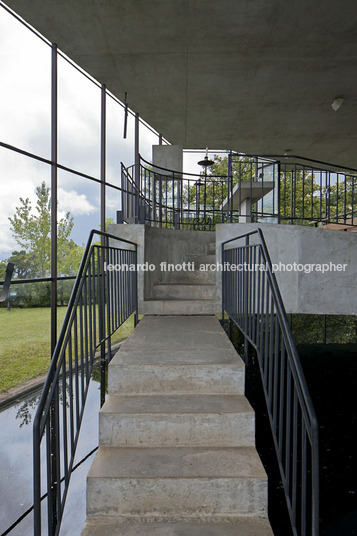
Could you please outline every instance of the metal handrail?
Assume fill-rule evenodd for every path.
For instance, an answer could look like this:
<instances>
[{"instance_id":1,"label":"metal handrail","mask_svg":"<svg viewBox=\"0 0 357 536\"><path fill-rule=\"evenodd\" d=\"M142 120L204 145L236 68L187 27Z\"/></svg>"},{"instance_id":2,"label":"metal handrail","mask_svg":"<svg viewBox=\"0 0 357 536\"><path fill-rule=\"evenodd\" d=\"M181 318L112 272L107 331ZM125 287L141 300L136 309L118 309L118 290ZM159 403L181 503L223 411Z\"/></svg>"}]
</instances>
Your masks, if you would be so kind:
<instances>
[{"instance_id":1,"label":"metal handrail","mask_svg":"<svg viewBox=\"0 0 357 536\"><path fill-rule=\"evenodd\" d=\"M318 424L314 408L291 332L280 292L273 269L268 249L261 229L257 229L221 243L222 263L225 268L222 272L222 319L225 311L244 335L245 351L245 360L248 354L248 342L256 349L268 415L292 529L294 536L319 536L319 459ZM245 245L226 248L227 244L245 239ZM259 243L250 244L250 236L258 234ZM229 271L228 267L233 264L239 267L239 271Z\"/></svg>"},{"instance_id":2,"label":"metal handrail","mask_svg":"<svg viewBox=\"0 0 357 536\"><path fill-rule=\"evenodd\" d=\"M190 228L201 220L205 222L209 217L212 228L218 223L228 223L258 221L273 221L279 223L311 225L311 220L317 224L331 223L344 226L340 228L357 227L357 221L353 214L356 205L357 185L356 172L335 166L329 168L317 167L318 162L306 159L295 161L285 158L267 159L267 157L229 153L227 175L214 175L206 172L199 174L176 171L152 164L139 155L139 161L132 167L133 179L128 172L122 174L122 186L125 193L124 198L123 221L135 221L163 227ZM249 206L243 212L242 202L247 193L241 190L244 183L250 185ZM130 207L129 214L126 213L126 207ZM128 180L131 186L125 187ZM352 211L352 218L348 217Z\"/></svg>"},{"instance_id":3,"label":"metal handrail","mask_svg":"<svg viewBox=\"0 0 357 536\"><path fill-rule=\"evenodd\" d=\"M101 231L91 230L89 237L72 292L60 334L53 354L48 374L34 419L33 430L34 517L34 536L41 536L42 521L41 495L47 499L47 536L59 535L60 527L77 446L86 399L97 349L100 349L100 405L105 402L105 380L108 361L111 357L111 336L125 321L131 314L135 313L135 325L138 318L137 270L137 244L128 240ZM109 264L115 265L134 264L135 270L123 271L106 269ZM101 245L91 243L95 234L101 237ZM47 493L42 494L41 489L42 482L46 482ZM42 471L41 453L45 456L44 471ZM119 247L113 247L109 241L119 241ZM44 438L46 439L43 453L41 448Z\"/></svg>"}]
</instances>

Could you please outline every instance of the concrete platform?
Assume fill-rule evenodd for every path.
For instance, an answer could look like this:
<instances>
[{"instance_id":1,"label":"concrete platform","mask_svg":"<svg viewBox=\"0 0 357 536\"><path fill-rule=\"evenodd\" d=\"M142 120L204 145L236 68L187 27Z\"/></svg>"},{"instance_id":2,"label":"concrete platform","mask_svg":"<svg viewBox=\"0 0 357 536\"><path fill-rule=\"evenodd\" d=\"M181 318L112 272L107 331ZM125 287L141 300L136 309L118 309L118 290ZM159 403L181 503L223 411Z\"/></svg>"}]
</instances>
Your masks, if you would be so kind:
<instances>
[{"instance_id":1,"label":"concrete platform","mask_svg":"<svg viewBox=\"0 0 357 536\"><path fill-rule=\"evenodd\" d=\"M244 396L221 395L133 396L115 396L111 395L100 411L99 426L100 444L114 446L140 446L144 447L163 446L167 447L200 446L214 446L218 444L223 447L236 446L253 446L255 442L255 416L252 408Z\"/></svg>"},{"instance_id":2,"label":"concrete platform","mask_svg":"<svg viewBox=\"0 0 357 536\"><path fill-rule=\"evenodd\" d=\"M89 473L87 487L87 515L96 515L102 513L113 514L170 516L180 511L181 516L199 514L219 515L263 513L266 509L266 475L258 456L254 448L210 449L180 448L169 449L127 448L105 448L101 447Z\"/></svg>"},{"instance_id":3,"label":"concrete platform","mask_svg":"<svg viewBox=\"0 0 357 536\"><path fill-rule=\"evenodd\" d=\"M148 518L140 522L117 516L96 516L92 519L88 518L84 529L81 536L196 536L274 536L267 518L255 516L244 516L226 519L216 519L212 516L209 521L205 520L168 521L159 523L156 519Z\"/></svg>"},{"instance_id":4,"label":"concrete platform","mask_svg":"<svg viewBox=\"0 0 357 536\"><path fill-rule=\"evenodd\" d=\"M165 283L155 284L153 287L153 299L172 300L215 300L217 292L215 284L199 284L175 283L169 282L171 283Z\"/></svg>"}]
</instances>

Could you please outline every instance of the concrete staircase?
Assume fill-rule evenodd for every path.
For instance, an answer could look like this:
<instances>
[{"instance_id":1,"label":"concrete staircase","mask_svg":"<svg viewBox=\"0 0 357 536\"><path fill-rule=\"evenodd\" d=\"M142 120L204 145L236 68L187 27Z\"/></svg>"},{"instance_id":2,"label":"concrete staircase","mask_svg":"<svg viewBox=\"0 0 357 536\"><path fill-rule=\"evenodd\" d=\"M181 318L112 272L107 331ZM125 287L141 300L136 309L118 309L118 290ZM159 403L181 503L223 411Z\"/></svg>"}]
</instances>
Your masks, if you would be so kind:
<instances>
[{"instance_id":1,"label":"concrete staircase","mask_svg":"<svg viewBox=\"0 0 357 536\"><path fill-rule=\"evenodd\" d=\"M169 248L165 242L155 241L155 261L157 266L163 261L173 264L180 263L186 263L195 270L161 272L155 281L146 281L150 296L143 305L143 312L151 314L212 314L217 311L216 271L212 270L200 270L201 264L216 264L216 251L215 232L177 231L172 234L171 239L175 247Z\"/></svg>"},{"instance_id":2,"label":"concrete staircase","mask_svg":"<svg viewBox=\"0 0 357 536\"><path fill-rule=\"evenodd\" d=\"M81 536L273 536L267 517L267 478L254 446L254 412L244 396L244 366L215 317L148 316L143 318L134 332L125 342L110 364L108 387L109 396L100 413L100 446L87 479L87 520Z\"/></svg>"}]
</instances>

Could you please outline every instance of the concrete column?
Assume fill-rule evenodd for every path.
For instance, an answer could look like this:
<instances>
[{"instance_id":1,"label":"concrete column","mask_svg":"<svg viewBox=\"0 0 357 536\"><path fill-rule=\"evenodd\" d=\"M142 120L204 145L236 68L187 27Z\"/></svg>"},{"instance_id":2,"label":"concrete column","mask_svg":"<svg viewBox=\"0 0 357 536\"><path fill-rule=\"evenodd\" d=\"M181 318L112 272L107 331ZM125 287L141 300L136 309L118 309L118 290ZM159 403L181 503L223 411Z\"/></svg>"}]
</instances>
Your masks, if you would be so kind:
<instances>
[{"instance_id":1,"label":"concrete column","mask_svg":"<svg viewBox=\"0 0 357 536\"><path fill-rule=\"evenodd\" d=\"M240 206L240 210L239 223L251 223L251 200L252 199L248 198L242 201Z\"/></svg>"}]
</instances>

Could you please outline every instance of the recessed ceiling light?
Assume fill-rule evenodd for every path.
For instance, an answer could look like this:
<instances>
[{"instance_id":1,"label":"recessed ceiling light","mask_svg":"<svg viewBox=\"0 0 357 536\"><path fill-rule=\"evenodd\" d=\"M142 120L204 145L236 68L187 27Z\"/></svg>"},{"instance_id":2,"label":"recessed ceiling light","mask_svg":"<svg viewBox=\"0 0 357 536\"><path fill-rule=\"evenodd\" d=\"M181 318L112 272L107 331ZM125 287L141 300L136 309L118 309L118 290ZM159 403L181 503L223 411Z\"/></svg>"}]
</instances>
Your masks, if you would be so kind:
<instances>
[{"instance_id":1,"label":"recessed ceiling light","mask_svg":"<svg viewBox=\"0 0 357 536\"><path fill-rule=\"evenodd\" d=\"M337 97L335 98L334 98L331 104L332 109L335 111L336 111L342 106L344 99L343 97Z\"/></svg>"}]
</instances>

